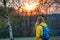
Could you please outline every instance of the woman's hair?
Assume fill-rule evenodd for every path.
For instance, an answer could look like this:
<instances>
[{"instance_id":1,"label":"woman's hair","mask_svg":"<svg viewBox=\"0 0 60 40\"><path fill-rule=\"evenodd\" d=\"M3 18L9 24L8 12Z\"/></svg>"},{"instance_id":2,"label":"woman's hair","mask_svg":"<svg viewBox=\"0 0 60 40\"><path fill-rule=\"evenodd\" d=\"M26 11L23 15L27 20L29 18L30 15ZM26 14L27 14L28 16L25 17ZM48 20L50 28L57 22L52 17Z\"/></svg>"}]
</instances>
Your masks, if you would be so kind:
<instances>
[{"instance_id":1,"label":"woman's hair","mask_svg":"<svg viewBox=\"0 0 60 40\"><path fill-rule=\"evenodd\" d=\"M36 26L40 24L41 22L45 22L43 18L43 16L42 18L41 16L37 18Z\"/></svg>"}]
</instances>

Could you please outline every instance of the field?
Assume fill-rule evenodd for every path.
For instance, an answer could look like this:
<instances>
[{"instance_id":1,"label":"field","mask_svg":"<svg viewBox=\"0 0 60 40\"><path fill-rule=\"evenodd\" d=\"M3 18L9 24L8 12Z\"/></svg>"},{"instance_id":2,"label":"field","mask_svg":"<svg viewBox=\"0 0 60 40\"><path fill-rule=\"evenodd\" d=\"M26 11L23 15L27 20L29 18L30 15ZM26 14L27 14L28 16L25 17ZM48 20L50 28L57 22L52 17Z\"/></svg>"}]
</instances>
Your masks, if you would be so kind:
<instances>
[{"instance_id":1,"label":"field","mask_svg":"<svg viewBox=\"0 0 60 40\"><path fill-rule=\"evenodd\" d=\"M16 40L34 40L35 37L27 37L25 38L13 38ZM60 36L56 37L51 37L50 40L60 40ZM0 39L1 40L11 40L8 38L3 38L5 39Z\"/></svg>"}]
</instances>

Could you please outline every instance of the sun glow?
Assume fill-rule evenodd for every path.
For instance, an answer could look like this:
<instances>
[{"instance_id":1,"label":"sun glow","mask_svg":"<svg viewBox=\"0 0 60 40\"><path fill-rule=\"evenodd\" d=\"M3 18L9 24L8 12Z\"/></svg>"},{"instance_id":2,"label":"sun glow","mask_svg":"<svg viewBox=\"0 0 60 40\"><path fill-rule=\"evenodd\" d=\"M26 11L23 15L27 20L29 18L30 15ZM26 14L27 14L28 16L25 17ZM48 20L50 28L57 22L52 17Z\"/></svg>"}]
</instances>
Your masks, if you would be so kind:
<instances>
[{"instance_id":1,"label":"sun glow","mask_svg":"<svg viewBox=\"0 0 60 40\"><path fill-rule=\"evenodd\" d=\"M43 1L43 0L40 1L40 0L35 1L31 0L27 1L23 0L25 1L21 2L22 3L18 6L20 7L15 7L17 13L18 13L23 16L28 16L32 15L30 16L38 15L42 15L49 14L47 15L51 14L55 13L54 14L56 13L60 13L59 9L60 11L59 7L60 9L60 6L55 4L51 5L51 6L47 4L42 4L44 3L48 0ZM57 12L57 10L58 10L58 11Z\"/></svg>"},{"instance_id":2,"label":"sun glow","mask_svg":"<svg viewBox=\"0 0 60 40\"><path fill-rule=\"evenodd\" d=\"M23 8L21 5L21 8L27 10L28 11L35 10L38 4L39 3L33 2L35 3L24 3L24 4Z\"/></svg>"}]
</instances>

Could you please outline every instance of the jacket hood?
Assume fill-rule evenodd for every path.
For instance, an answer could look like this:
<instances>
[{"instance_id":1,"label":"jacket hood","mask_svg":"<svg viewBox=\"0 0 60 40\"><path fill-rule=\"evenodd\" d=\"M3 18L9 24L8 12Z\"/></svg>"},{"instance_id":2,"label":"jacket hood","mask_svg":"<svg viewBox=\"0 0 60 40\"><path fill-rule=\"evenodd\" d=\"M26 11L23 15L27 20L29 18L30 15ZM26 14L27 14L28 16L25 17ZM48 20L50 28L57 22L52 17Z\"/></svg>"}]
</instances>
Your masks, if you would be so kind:
<instances>
[{"instance_id":1,"label":"jacket hood","mask_svg":"<svg viewBox=\"0 0 60 40\"><path fill-rule=\"evenodd\" d=\"M42 26L46 26L48 25L44 22L41 22L40 25Z\"/></svg>"}]
</instances>

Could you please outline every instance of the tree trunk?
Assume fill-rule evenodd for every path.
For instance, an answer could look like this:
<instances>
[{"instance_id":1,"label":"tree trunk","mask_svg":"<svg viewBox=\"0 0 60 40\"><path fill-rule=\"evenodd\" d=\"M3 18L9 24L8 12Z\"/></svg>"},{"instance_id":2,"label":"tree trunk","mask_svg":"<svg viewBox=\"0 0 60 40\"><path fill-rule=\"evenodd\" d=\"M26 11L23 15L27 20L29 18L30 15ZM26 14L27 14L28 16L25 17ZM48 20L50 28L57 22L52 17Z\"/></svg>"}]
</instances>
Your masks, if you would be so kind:
<instances>
[{"instance_id":1,"label":"tree trunk","mask_svg":"<svg viewBox=\"0 0 60 40\"><path fill-rule=\"evenodd\" d=\"M12 28L10 23L10 19L8 13L8 10L6 6L6 1L8 0L3 0L4 8L5 13L7 14L6 16L7 20L6 18L7 22L7 23L9 30L10 40L15 40L13 39Z\"/></svg>"}]
</instances>

